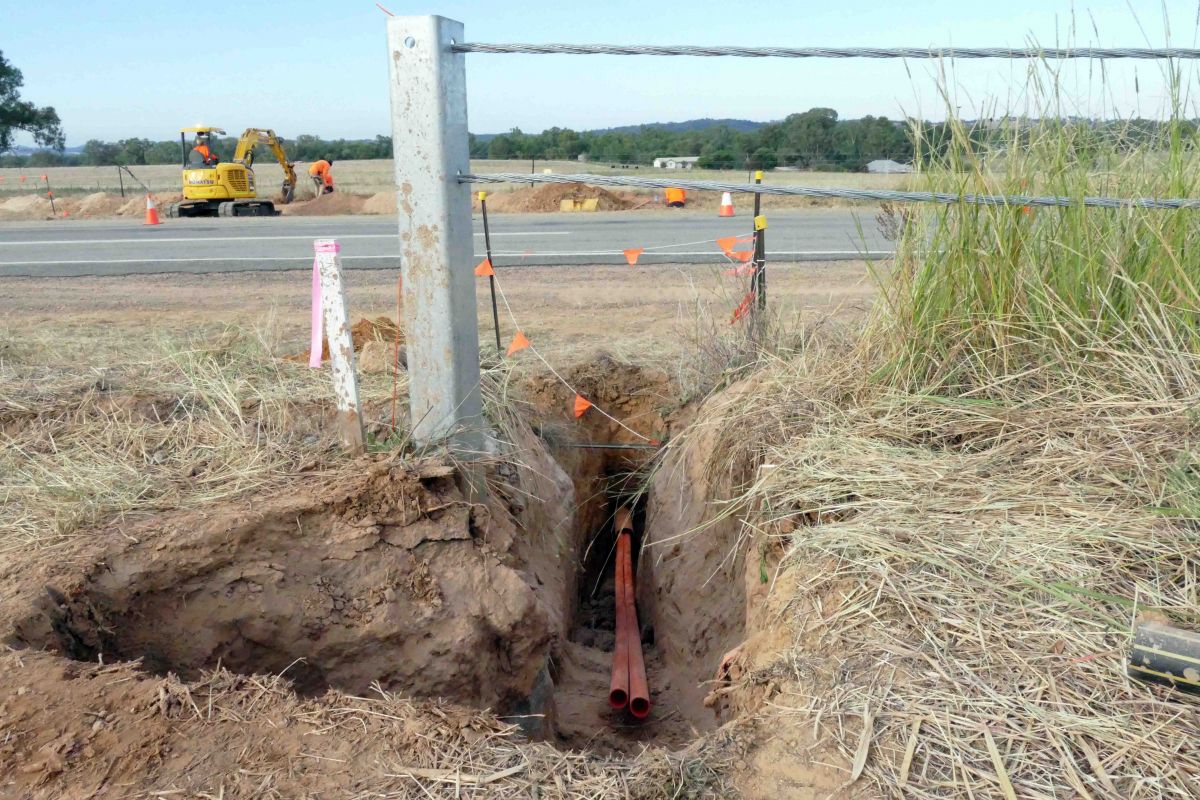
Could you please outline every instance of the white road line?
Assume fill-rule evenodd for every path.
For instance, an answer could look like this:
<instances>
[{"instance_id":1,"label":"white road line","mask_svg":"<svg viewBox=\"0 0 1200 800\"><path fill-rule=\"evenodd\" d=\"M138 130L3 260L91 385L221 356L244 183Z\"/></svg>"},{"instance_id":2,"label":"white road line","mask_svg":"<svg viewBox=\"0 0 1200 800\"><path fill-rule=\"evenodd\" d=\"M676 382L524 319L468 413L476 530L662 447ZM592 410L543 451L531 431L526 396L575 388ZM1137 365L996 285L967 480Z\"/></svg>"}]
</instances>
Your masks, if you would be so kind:
<instances>
[{"instance_id":1,"label":"white road line","mask_svg":"<svg viewBox=\"0 0 1200 800\"><path fill-rule=\"evenodd\" d=\"M23 266L101 265L108 264L181 263L283 262L311 262L311 256L289 257L251 257L163 258L139 259L38 261L0 261L0 267ZM826 250L816 251L777 251L768 251L768 265L775 256L823 256L854 255L864 257L887 257L895 254L891 251ZM558 257L609 256L615 260L619 255L609 251L587 252L532 253L527 258ZM714 251L694 251L678 253L643 253L640 258L665 258L679 256L716 256L721 254ZM383 254L377 255L340 256L343 261L359 260L398 259L398 255ZM486 253L475 253L474 258L482 258ZM500 267L522 265L501 263ZM518 258L523 254L507 254Z\"/></svg>"},{"instance_id":2,"label":"white road line","mask_svg":"<svg viewBox=\"0 0 1200 800\"><path fill-rule=\"evenodd\" d=\"M312 236L281 235L275 236L207 237L185 238L100 239L96 240L50 240L0 241L0 246L59 245L65 246L80 245L175 243L249 241L312 240ZM541 236L571 236L571 232L557 232L493 232L491 237L518 236L526 237ZM357 239L398 238L396 232L387 234L350 234L330 237L340 240ZM484 236L482 232L473 234L479 238Z\"/></svg>"}]
</instances>

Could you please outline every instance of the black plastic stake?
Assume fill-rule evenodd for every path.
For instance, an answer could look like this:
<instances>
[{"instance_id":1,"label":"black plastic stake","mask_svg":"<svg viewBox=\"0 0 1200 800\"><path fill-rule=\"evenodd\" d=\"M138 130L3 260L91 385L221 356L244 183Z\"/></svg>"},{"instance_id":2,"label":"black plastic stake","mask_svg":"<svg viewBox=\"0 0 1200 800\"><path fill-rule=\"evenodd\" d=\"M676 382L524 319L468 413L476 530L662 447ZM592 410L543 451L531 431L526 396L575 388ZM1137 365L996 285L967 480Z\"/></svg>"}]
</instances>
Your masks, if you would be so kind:
<instances>
[{"instance_id":1,"label":"black plastic stake","mask_svg":"<svg viewBox=\"0 0 1200 800\"><path fill-rule=\"evenodd\" d=\"M118 176L120 185L120 189L121 197L124 198L125 196L125 192L123 184L123 173L121 167L117 165Z\"/></svg>"},{"instance_id":2,"label":"black plastic stake","mask_svg":"<svg viewBox=\"0 0 1200 800\"><path fill-rule=\"evenodd\" d=\"M494 275L489 275L489 282L497 352L503 352L500 335L495 283ZM483 227L485 238L486 256L494 271L490 241L490 230L486 206L486 192L480 192L479 197L481 206Z\"/></svg>"},{"instance_id":3,"label":"black plastic stake","mask_svg":"<svg viewBox=\"0 0 1200 800\"><path fill-rule=\"evenodd\" d=\"M759 228L759 218L761 214L761 193L756 192L754 206L754 248L753 263L754 267L751 282L751 291L755 296L758 310L766 309L766 293L767 289L765 267L766 262L765 251L765 227ZM764 172L758 171L755 175L755 183L761 185Z\"/></svg>"},{"instance_id":4,"label":"black plastic stake","mask_svg":"<svg viewBox=\"0 0 1200 800\"><path fill-rule=\"evenodd\" d=\"M52 215L56 215L56 210L53 193L49 182L48 175L42 175L44 181L45 181L47 193L51 206L52 211Z\"/></svg>"}]
</instances>

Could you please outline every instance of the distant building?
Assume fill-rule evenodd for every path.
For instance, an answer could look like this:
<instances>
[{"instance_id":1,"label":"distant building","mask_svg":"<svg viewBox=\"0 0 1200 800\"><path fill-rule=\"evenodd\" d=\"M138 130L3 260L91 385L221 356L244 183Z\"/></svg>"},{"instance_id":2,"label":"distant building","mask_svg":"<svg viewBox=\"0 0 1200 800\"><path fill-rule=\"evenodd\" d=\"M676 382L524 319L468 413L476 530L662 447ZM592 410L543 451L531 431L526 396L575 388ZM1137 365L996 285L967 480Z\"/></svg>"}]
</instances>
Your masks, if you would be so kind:
<instances>
[{"instance_id":1,"label":"distant building","mask_svg":"<svg viewBox=\"0 0 1200 800\"><path fill-rule=\"evenodd\" d=\"M664 157L656 158L653 163L654 168L659 169L690 169L694 168L700 157L688 157Z\"/></svg>"},{"instance_id":2,"label":"distant building","mask_svg":"<svg viewBox=\"0 0 1200 800\"><path fill-rule=\"evenodd\" d=\"M887 159L880 159L869 162L866 167L868 173L874 173L891 174L910 173L914 170L912 165L899 163L893 160Z\"/></svg>"}]
</instances>

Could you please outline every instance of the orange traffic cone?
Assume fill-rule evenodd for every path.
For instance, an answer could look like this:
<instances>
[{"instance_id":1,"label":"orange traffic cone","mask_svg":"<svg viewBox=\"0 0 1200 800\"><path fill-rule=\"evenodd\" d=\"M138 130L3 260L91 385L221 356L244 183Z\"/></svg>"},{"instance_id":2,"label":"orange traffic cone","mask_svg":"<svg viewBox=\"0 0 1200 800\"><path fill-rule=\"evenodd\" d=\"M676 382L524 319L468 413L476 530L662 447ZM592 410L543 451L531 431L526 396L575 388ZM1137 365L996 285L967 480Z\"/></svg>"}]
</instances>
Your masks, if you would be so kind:
<instances>
[{"instance_id":1,"label":"orange traffic cone","mask_svg":"<svg viewBox=\"0 0 1200 800\"><path fill-rule=\"evenodd\" d=\"M147 225L157 225L161 224L157 210L155 206L151 195L147 193L146 200L146 212L144 224Z\"/></svg>"},{"instance_id":2,"label":"orange traffic cone","mask_svg":"<svg viewBox=\"0 0 1200 800\"><path fill-rule=\"evenodd\" d=\"M721 204L719 212L719 217L731 217L735 216L731 193L725 191L722 195Z\"/></svg>"}]
</instances>

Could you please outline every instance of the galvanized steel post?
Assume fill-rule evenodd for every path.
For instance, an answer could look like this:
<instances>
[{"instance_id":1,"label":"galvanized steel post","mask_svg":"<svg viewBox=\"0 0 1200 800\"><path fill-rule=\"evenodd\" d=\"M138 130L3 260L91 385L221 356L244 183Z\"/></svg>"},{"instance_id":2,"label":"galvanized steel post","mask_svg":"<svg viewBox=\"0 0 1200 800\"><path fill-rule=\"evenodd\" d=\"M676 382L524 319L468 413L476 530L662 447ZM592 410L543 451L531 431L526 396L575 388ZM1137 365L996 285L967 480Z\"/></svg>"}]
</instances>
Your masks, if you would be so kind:
<instances>
[{"instance_id":1,"label":"galvanized steel post","mask_svg":"<svg viewBox=\"0 0 1200 800\"><path fill-rule=\"evenodd\" d=\"M399 226L412 433L417 444L432 444L449 438L462 454L482 450L482 417L479 384L479 351L473 257L470 186L458 183L458 175L469 172L465 54L451 52L451 46L463 41L463 24L437 16L391 17L387 22L394 161L398 196Z\"/></svg>"}]
</instances>

